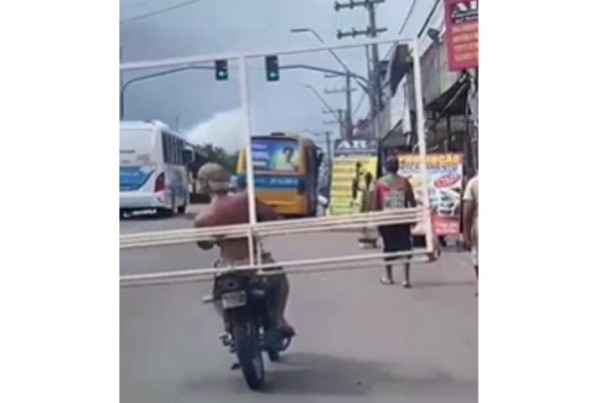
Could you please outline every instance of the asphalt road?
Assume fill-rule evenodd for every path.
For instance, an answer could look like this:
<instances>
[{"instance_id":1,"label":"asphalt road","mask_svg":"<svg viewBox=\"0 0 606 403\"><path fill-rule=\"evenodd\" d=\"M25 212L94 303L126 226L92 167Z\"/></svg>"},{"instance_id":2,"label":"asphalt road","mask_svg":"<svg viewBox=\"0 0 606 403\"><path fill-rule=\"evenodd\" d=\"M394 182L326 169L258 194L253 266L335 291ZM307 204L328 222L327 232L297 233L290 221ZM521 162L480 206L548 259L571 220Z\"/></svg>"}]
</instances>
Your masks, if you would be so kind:
<instances>
[{"instance_id":1,"label":"asphalt road","mask_svg":"<svg viewBox=\"0 0 606 403\"><path fill-rule=\"evenodd\" d=\"M364 402L477 403L478 356L477 300L474 296L475 284L469 258L466 253L447 253L435 264L412 266L412 290L378 284L380 269L292 276L288 317L299 332L281 363L266 363L268 387L265 392L251 392L247 388L240 372L228 370L234 359L217 340L222 326L212 307L202 304L201 299L209 290L209 284L192 284L121 290L120 313L120 394L122 403L207 402L211 403L258 402L295 403L330 402L351 403ZM202 252L193 245L122 251L120 272L124 274L206 267L216 258L216 252ZM266 244L278 260L363 253L357 247L354 234L330 233L278 238ZM121 233L180 228L190 225L184 218L133 220L121 222Z\"/></svg>"}]
</instances>

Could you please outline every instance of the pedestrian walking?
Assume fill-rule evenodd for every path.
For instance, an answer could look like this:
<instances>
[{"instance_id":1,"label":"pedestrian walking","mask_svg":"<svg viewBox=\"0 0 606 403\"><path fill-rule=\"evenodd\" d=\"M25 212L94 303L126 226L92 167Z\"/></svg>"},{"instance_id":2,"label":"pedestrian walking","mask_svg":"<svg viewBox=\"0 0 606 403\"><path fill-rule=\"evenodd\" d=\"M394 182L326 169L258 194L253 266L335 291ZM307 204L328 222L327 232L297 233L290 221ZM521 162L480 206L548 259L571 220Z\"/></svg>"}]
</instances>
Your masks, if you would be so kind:
<instances>
[{"instance_id":1,"label":"pedestrian walking","mask_svg":"<svg viewBox=\"0 0 606 403\"><path fill-rule=\"evenodd\" d=\"M413 189L408 179L398 174L399 164L397 157L389 157L385 164L385 168L386 174L377 181L376 194L376 205L378 210L384 210L410 208L416 207L416 203ZM381 225L378 229L382 239L384 253L393 253L398 252L411 251L412 247L411 230L411 224L406 223L404 224L395 224ZM394 284L392 269L392 262L403 257L386 257L385 276L380 279L383 284ZM404 266L404 278L402 285L406 288L410 288L410 267L409 256L406 256Z\"/></svg>"}]
</instances>

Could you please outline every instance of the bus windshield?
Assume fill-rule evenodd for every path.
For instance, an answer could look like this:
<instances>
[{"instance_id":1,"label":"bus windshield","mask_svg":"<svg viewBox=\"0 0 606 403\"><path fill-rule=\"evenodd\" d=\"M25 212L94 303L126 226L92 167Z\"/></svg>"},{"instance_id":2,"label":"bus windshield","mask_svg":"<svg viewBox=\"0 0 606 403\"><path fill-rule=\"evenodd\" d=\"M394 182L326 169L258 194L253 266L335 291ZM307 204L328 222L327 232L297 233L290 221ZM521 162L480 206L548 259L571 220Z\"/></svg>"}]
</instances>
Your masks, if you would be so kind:
<instances>
[{"instance_id":1,"label":"bus windshield","mask_svg":"<svg viewBox=\"0 0 606 403\"><path fill-rule=\"evenodd\" d=\"M297 141L293 139L254 139L252 143L252 158L254 170L259 171L298 172L301 165L301 157L299 151L299 145Z\"/></svg>"}]
</instances>

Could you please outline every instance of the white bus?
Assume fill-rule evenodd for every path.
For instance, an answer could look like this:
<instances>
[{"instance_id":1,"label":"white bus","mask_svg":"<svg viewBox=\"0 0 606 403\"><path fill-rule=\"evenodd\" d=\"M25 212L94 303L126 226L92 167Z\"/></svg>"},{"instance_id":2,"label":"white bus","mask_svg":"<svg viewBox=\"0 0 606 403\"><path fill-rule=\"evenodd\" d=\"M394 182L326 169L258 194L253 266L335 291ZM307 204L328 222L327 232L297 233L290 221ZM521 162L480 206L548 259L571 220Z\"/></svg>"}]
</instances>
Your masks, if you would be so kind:
<instances>
[{"instance_id":1,"label":"white bus","mask_svg":"<svg viewBox=\"0 0 606 403\"><path fill-rule=\"evenodd\" d=\"M159 214L170 215L176 212L183 215L187 208L189 196L189 175L187 167L193 156L193 149L164 123L158 121L132 122L123 121L120 125L120 210L121 216L128 211L153 209Z\"/></svg>"}]
</instances>

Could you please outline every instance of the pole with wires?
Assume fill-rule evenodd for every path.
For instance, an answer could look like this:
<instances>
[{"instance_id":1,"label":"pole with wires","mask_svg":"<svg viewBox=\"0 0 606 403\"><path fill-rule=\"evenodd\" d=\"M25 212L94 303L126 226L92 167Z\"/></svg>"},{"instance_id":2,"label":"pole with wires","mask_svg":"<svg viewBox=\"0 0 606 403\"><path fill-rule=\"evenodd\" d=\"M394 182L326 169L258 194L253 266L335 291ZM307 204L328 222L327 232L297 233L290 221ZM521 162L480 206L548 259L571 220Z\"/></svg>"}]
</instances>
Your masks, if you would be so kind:
<instances>
[{"instance_id":1,"label":"pole with wires","mask_svg":"<svg viewBox=\"0 0 606 403\"><path fill-rule=\"evenodd\" d=\"M342 3L335 2L335 10L338 11L343 8L353 9L359 7L365 7L368 13L369 25L366 30L359 30L353 29L347 32L337 31L337 39L348 37L356 38L358 36L366 36L370 38L376 38L379 33L386 32L388 28L378 28L376 21L376 5L385 2L385 0L352 0ZM370 44L371 60L371 72L369 75L369 80L371 83L371 118L375 121L382 107L383 100L381 86L380 63L378 51L378 44ZM378 122L373 126L374 132L374 138L378 139L380 136Z\"/></svg>"}]
</instances>

